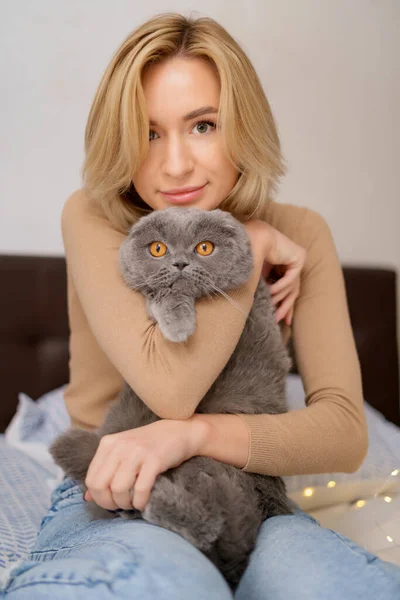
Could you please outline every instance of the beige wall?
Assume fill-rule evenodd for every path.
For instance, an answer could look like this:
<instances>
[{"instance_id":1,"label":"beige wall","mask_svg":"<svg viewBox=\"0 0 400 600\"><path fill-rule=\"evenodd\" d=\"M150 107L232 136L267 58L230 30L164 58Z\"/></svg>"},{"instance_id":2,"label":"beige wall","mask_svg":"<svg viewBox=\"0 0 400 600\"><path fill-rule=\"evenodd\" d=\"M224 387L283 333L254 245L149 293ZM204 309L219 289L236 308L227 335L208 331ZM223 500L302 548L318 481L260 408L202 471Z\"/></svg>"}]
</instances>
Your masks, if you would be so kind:
<instances>
[{"instance_id":1,"label":"beige wall","mask_svg":"<svg viewBox=\"0 0 400 600\"><path fill-rule=\"evenodd\" d=\"M130 0L95 0L60 2L49 0L3 0L0 33L2 88L0 99L1 162L0 195L0 252L63 253L59 220L64 199L79 185L84 126L91 101L100 77L112 54L129 30L152 15L169 10L212 16L221 22L241 43L255 64L275 114L289 171L281 186L277 200L311 207L320 212L331 226L342 262L400 267L399 206L400 108L400 2L396 0L289 0L173 2L150 0L146 3Z\"/></svg>"}]
</instances>

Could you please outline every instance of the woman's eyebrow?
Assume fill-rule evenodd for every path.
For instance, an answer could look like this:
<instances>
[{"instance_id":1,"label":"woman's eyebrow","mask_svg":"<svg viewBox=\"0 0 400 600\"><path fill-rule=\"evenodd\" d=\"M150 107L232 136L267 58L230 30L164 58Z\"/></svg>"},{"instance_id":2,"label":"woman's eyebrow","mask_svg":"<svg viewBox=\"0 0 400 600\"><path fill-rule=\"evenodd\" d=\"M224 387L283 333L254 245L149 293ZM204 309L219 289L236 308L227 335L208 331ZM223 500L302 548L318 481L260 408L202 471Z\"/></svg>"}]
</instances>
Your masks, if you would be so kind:
<instances>
[{"instance_id":1,"label":"woman's eyebrow","mask_svg":"<svg viewBox=\"0 0 400 600\"><path fill-rule=\"evenodd\" d=\"M200 108L199 108L192 111L186 114L183 118L184 121L189 121L193 119L201 116L205 114L213 113L217 113L218 112L216 108L212 106L205 106ZM150 120L149 122L150 126L157 126L157 125L156 121Z\"/></svg>"}]
</instances>

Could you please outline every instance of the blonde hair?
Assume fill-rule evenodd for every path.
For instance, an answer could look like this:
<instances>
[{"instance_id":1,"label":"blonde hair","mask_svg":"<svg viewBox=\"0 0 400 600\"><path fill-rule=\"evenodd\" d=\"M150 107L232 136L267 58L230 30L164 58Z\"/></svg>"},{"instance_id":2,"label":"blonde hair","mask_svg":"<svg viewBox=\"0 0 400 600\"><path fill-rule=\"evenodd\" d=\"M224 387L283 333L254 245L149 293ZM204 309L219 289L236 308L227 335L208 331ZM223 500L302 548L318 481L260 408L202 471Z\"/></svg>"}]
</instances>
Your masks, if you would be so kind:
<instances>
[{"instance_id":1,"label":"blonde hair","mask_svg":"<svg viewBox=\"0 0 400 600\"><path fill-rule=\"evenodd\" d=\"M218 206L243 222L251 217L265 220L266 210L277 187L278 179L286 172L275 122L267 99L259 79L250 61L240 46L220 24L208 17L193 18L174 13L163 13L152 18L130 33L115 53L100 82L91 107L85 131L85 158L82 170L84 188L90 197L94 199L115 228L125 233L139 218L153 210L138 195L132 183L133 176L147 154L149 142L149 124L141 78L144 67L170 57L201 58L212 64L220 80L220 104L217 117L226 155L240 174L230 194Z\"/></svg>"}]
</instances>

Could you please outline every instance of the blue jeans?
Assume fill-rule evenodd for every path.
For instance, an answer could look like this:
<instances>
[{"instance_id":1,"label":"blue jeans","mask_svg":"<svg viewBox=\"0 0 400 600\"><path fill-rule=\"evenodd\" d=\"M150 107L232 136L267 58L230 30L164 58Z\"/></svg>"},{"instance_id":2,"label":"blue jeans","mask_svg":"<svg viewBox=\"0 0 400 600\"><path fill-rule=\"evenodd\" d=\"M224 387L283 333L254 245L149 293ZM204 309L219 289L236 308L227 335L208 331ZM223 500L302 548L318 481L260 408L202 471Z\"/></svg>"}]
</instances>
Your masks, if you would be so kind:
<instances>
[{"instance_id":1,"label":"blue jeans","mask_svg":"<svg viewBox=\"0 0 400 600\"><path fill-rule=\"evenodd\" d=\"M66 477L52 493L52 505L43 519L35 545L27 560L15 564L0 592L0 598L8 600L50 600L65 599L106 600L110 599L171 600L223 600L235 598L239 600L379 600L400 600L400 568L379 558L358 546L349 539L319 525L317 521L297 507L296 514L272 517L263 522L248 566L233 596L225 580L211 561L181 536L141 519L127 520L112 512L109 519L96 519L91 516L83 499L83 488L75 481Z\"/></svg>"}]
</instances>

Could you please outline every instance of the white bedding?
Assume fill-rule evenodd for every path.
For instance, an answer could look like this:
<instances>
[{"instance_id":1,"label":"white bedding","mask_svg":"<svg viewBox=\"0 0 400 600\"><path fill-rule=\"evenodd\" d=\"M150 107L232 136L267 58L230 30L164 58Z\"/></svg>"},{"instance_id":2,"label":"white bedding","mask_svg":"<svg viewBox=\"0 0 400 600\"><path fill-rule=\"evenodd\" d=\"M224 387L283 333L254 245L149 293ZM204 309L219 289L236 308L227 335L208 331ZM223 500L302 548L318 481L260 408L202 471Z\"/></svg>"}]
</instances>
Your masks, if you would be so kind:
<instances>
[{"instance_id":1,"label":"white bedding","mask_svg":"<svg viewBox=\"0 0 400 600\"><path fill-rule=\"evenodd\" d=\"M302 508L314 516L322 525L343 534L382 558L400 565L400 472L396 475L396 469L400 469L400 428L386 421L380 413L365 403L369 434L369 451L364 463L355 474L337 473L284 477L289 496ZM69 427L70 421L64 402L63 386L50 392L35 402L24 393L20 393L17 411L7 430L0 446L3 452L15 452L12 459L13 469L1 468L0 477L8 479L0 492L1 508L0 527L5 543L0 548L0 573L11 561L24 556L32 541L32 532L38 529L48 503L51 491L63 477L61 469L55 465L47 449L59 433ZM300 376L289 374L287 381L287 393L290 410L304 407L304 391ZM22 541L19 525L24 519L30 537ZM18 463L23 463L24 477L18 476L18 486L13 480L18 471ZM32 481L36 481L36 502L32 502ZM6 504L15 506L16 510L9 514L3 508ZM367 503L363 506L357 506L355 502L363 499ZM386 502L384 496L393 500Z\"/></svg>"},{"instance_id":2,"label":"white bedding","mask_svg":"<svg viewBox=\"0 0 400 600\"><path fill-rule=\"evenodd\" d=\"M352 505L347 502L308 512L318 520L322 526L333 530L346 536L382 559L391 562L400 566L400 495L396 493L378 497L367 498L364 506L357 507L356 502ZM385 501L384 497L392 499L389 503Z\"/></svg>"}]
</instances>

